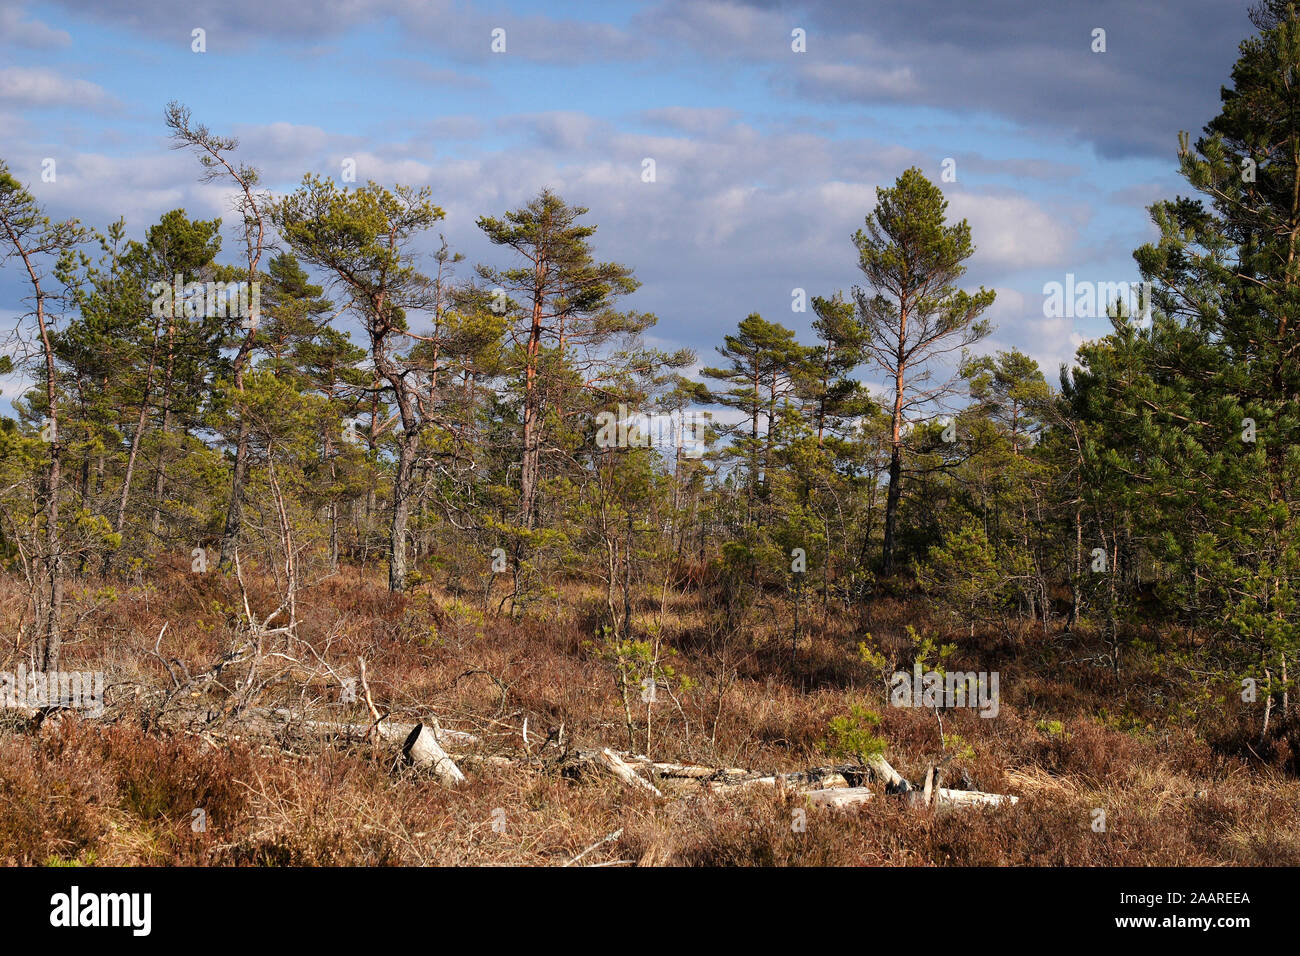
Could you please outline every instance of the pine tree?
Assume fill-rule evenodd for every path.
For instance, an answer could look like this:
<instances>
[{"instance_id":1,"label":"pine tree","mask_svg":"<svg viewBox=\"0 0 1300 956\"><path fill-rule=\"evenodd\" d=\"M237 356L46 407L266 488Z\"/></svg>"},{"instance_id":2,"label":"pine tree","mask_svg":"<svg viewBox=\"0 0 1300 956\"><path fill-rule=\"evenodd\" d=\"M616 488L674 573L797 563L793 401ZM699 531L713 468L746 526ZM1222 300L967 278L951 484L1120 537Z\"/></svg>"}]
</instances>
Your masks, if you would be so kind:
<instances>
[{"instance_id":1,"label":"pine tree","mask_svg":"<svg viewBox=\"0 0 1300 956\"><path fill-rule=\"evenodd\" d=\"M67 257L86 235L76 220L53 222L47 217L29 190L10 174L6 163L0 161L0 258L0 262L16 257L31 287L32 312L40 358L36 372L43 386L43 411L46 421L41 430L49 447L42 506L45 524L41 561L45 606L38 608L43 621L38 623L43 670L57 670L63 638L62 620L65 567L60 527L60 501L62 494L63 437L60 433L60 379L54 346L55 318L50 306L58 298L51 279L68 273L70 266Z\"/></svg>"},{"instance_id":2,"label":"pine tree","mask_svg":"<svg viewBox=\"0 0 1300 956\"><path fill-rule=\"evenodd\" d=\"M1155 313L1149 330L1123 315L1113 318L1113 334L1080 350L1081 370L1067 381L1064 396L1080 425L1084 509L1091 503L1102 554L1109 558L1106 597L1110 618L1125 592L1150 579L1166 608L1187 623L1200 626L1245 674L1286 674L1300 643L1294 600L1300 579L1300 504L1297 500L1300 436L1300 333L1294 321L1300 299L1300 19L1290 4L1265 3L1252 14L1261 33L1243 42L1219 112L1196 142L1180 134L1181 173L1204 198L1164 201L1150 208L1161 239L1134 252L1141 273L1154 286Z\"/></svg>"},{"instance_id":3,"label":"pine tree","mask_svg":"<svg viewBox=\"0 0 1300 956\"><path fill-rule=\"evenodd\" d=\"M717 352L729 362L725 367L709 367L701 370L702 376L728 384L728 388L709 391L709 401L741 411L748 426L748 434L739 435L732 442L732 456L746 463L746 523L756 521L754 498L761 494L771 468L774 445L777 439L777 408L782 399L792 394L806 371L807 350L796 342L794 332L778 323L770 322L757 313L752 313L739 323L737 334L728 334ZM760 421L765 425L760 439Z\"/></svg>"},{"instance_id":4,"label":"pine tree","mask_svg":"<svg viewBox=\"0 0 1300 956\"><path fill-rule=\"evenodd\" d=\"M894 568L896 527L901 489L906 426L930 410L952 392L956 376L931 384L934 360L978 342L990 332L989 325L978 317L994 302L995 292L981 288L972 295L954 285L966 271L964 263L975 252L966 220L949 226L946 219L947 200L919 169L909 168L899 177L894 186L877 188L877 206L854 237L867 287L854 289L859 318L867 334L867 352L878 367L889 376L892 394L891 453L882 560L882 572L888 576Z\"/></svg>"},{"instance_id":5,"label":"pine tree","mask_svg":"<svg viewBox=\"0 0 1300 956\"><path fill-rule=\"evenodd\" d=\"M170 101L165 109L165 124L171 132L172 148L194 150L204 171L203 182L224 180L237 190L236 208L247 268L233 276L252 284L259 282L259 269L268 239L269 217L272 201L266 193L258 190L260 175L256 168L242 163L236 164L233 154L240 144L236 137L216 135L204 125L193 121L191 111L178 101ZM221 541L220 564L225 568L231 564L240 531L248 436L247 428L241 426L236 441L230 493ZM231 376L236 389L242 390L242 376L251 359L258 330L256 321L241 322L242 332L236 333L235 353L231 363Z\"/></svg>"},{"instance_id":6,"label":"pine tree","mask_svg":"<svg viewBox=\"0 0 1300 956\"><path fill-rule=\"evenodd\" d=\"M821 343L810 349L800 385L801 397L811 406L808 411L819 445L824 443L827 431L836 432L848 421L864 414L874 402L861 384L849 376L866 360L869 332L857 321L853 304L844 300L842 294L836 293L831 299L815 296L812 301L816 318L812 325Z\"/></svg>"},{"instance_id":7,"label":"pine tree","mask_svg":"<svg viewBox=\"0 0 1300 956\"><path fill-rule=\"evenodd\" d=\"M393 400L402 429L393 437L396 444L389 542L389 589L398 593L407 587L408 531L416 457L421 431L433 421L426 401L428 368L412 352L421 335L411 328L407 318L437 307L430 280L414 266L412 243L445 215L431 200L429 190L397 186L392 192L372 182L354 190L340 189L330 180L308 174L297 191L275 206L271 216L297 257L327 271L346 297L351 309L362 322L368 338L370 358L383 392Z\"/></svg>"},{"instance_id":8,"label":"pine tree","mask_svg":"<svg viewBox=\"0 0 1300 956\"><path fill-rule=\"evenodd\" d=\"M481 217L477 223L492 244L513 250L520 264L503 269L480 265L479 276L491 289L494 311L509 318L509 334L522 387L522 445L520 459L520 523L529 530L536 524L547 413L556 412L562 422L567 396L576 391L602 387L611 364L601 349L621 338L633 338L656 322L654 315L614 309L618 299L635 291L639 284L629 266L594 260L590 242L598 227L578 223L589 209L570 205L548 188L522 208L507 213L503 218Z\"/></svg>"}]
</instances>

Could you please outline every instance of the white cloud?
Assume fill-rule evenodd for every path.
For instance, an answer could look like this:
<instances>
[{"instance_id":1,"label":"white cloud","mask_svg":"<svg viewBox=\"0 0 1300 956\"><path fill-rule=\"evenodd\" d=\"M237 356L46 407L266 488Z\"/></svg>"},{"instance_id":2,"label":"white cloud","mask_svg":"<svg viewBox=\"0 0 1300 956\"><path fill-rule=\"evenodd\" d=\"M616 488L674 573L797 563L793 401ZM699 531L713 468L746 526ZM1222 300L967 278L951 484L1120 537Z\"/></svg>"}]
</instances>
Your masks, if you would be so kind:
<instances>
[{"instance_id":1,"label":"white cloud","mask_svg":"<svg viewBox=\"0 0 1300 956\"><path fill-rule=\"evenodd\" d=\"M980 351L990 354L1015 347L1036 361L1048 382L1055 387L1058 379L1058 369L1062 363L1070 364L1078 346L1083 341L1070 318L1053 318L1044 316L1042 296L1034 293L1027 294L1015 288L997 287L997 300L985 315L996 326L993 335L981 344Z\"/></svg>"},{"instance_id":2,"label":"white cloud","mask_svg":"<svg viewBox=\"0 0 1300 956\"><path fill-rule=\"evenodd\" d=\"M566 152L576 152L586 148L591 136L601 125L597 120L584 113L569 111L555 111L503 118L498 123L499 128L509 130L523 126L531 130L537 142L546 148Z\"/></svg>"},{"instance_id":3,"label":"white cloud","mask_svg":"<svg viewBox=\"0 0 1300 956\"><path fill-rule=\"evenodd\" d=\"M1070 253L1072 234L1062 216L1054 214L1027 197L984 195L955 190L948 194L950 220L968 219L971 227L972 240L977 250L973 261L985 266L1008 268L1031 268L1060 263Z\"/></svg>"},{"instance_id":4,"label":"white cloud","mask_svg":"<svg viewBox=\"0 0 1300 956\"><path fill-rule=\"evenodd\" d=\"M72 106L95 108L111 104L115 102L103 88L93 83L73 78L50 69L25 67L8 67L0 70L0 101L23 107Z\"/></svg>"},{"instance_id":5,"label":"white cloud","mask_svg":"<svg viewBox=\"0 0 1300 956\"><path fill-rule=\"evenodd\" d=\"M915 150L865 139L832 139L790 129L760 130L736 122L692 135L649 135L621 131L613 122L563 112L520 115L483 131L506 138L505 144L478 147L464 158L435 158L436 130L426 124L391 143L289 122L239 128L239 158L262 168L269 189L292 188L309 169L337 178L342 156L357 161L357 181L427 185L448 216L437 228L470 262L503 262L504 253L488 245L474 220L516 208L548 185L571 203L591 207L587 221L601 227L594 240L597 257L628 263L645 284L629 305L661 315L658 335L670 344L694 346L704 355L748 313L756 310L807 335L811 313L791 313L791 288L803 287L809 295L828 295L862 281L851 236L875 205L875 183L891 183L902 168L919 160ZM1068 329L1047 326L1036 289L1007 277L1029 266L1064 270L1080 223L1024 196L970 193L956 187L950 191L950 218L970 218L977 251L965 284L997 285L1001 291L993 320L1002 327L992 348L1016 345L1042 362L1050 378L1059 359L1072 353ZM53 215L74 215L100 227L125 213L134 237L166 210L183 206L191 217L224 217L227 255L233 255L232 191L222 183L199 184L200 169L190 154L167 151L160 140L138 155L73 154L60 159L58 184L32 184ZM658 182L641 182L641 158L658 159ZM669 113L661 119L692 123L698 115Z\"/></svg>"}]
</instances>

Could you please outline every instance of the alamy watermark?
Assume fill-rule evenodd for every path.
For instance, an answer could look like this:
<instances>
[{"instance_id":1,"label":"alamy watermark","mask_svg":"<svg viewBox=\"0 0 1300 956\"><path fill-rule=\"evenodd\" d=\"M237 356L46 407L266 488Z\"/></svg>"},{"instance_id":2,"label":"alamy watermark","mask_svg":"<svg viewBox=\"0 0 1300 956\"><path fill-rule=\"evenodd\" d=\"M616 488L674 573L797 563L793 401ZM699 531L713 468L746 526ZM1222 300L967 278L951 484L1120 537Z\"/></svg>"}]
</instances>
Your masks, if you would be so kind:
<instances>
[{"instance_id":1,"label":"alamy watermark","mask_svg":"<svg viewBox=\"0 0 1300 956\"><path fill-rule=\"evenodd\" d=\"M981 718L995 718L999 711L999 672L971 672L951 671L944 673L933 671L923 672L921 663L916 663L912 674L898 670L890 678L890 704L895 707L953 708L958 707L979 708Z\"/></svg>"},{"instance_id":2,"label":"alamy watermark","mask_svg":"<svg viewBox=\"0 0 1300 956\"><path fill-rule=\"evenodd\" d=\"M79 885L72 885L68 891L53 894L50 899L51 910L49 918L50 926L58 928L99 927L121 927L131 929L134 937L150 936L151 926L152 894L148 892L81 892Z\"/></svg>"},{"instance_id":3,"label":"alamy watermark","mask_svg":"<svg viewBox=\"0 0 1300 956\"><path fill-rule=\"evenodd\" d=\"M233 282L185 282L183 274L174 275L173 282L158 281L151 284L149 291L151 298L151 313L154 318L175 318L181 316L188 318L242 318L245 328L256 328L260 314L260 283L243 281Z\"/></svg>"},{"instance_id":4,"label":"alamy watermark","mask_svg":"<svg viewBox=\"0 0 1300 956\"><path fill-rule=\"evenodd\" d=\"M631 412L625 404L620 403L616 411L602 411L595 416L598 429L595 441L599 448L655 447L680 449L684 457L695 458L702 456L706 448L706 431L708 422L711 417L709 413L692 411L648 414Z\"/></svg>"},{"instance_id":5,"label":"alamy watermark","mask_svg":"<svg viewBox=\"0 0 1300 956\"><path fill-rule=\"evenodd\" d=\"M1073 318L1094 319L1115 315L1117 305L1122 307L1125 314L1135 317L1144 324L1151 320L1152 291L1150 282L1094 282L1086 280L1076 281L1074 273L1067 273L1064 283L1053 281L1043 285L1043 315L1047 318Z\"/></svg>"},{"instance_id":6,"label":"alamy watermark","mask_svg":"<svg viewBox=\"0 0 1300 956\"><path fill-rule=\"evenodd\" d=\"M88 717L102 717L104 709L104 673L100 671L28 671L25 664L20 664L17 672L0 671L0 706L16 709L37 709L54 706L76 710Z\"/></svg>"}]
</instances>

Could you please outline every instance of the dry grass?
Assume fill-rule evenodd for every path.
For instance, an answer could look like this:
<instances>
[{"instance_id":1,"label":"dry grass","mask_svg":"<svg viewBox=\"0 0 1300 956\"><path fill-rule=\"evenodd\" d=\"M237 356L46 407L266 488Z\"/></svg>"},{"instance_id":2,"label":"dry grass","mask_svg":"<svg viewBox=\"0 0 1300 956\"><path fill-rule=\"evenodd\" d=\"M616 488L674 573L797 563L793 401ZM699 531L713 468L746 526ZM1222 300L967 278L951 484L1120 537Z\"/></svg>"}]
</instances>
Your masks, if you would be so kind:
<instances>
[{"instance_id":1,"label":"dry grass","mask_svg":"<svg viewBox=\"0 0 1300 956\"><path fill-rule=\"evenodd\" d=\"M881 798L854 812L810 811L805 832L791 826L797 804L770 791L723 797L702 793L655 806L608 778L478 765L454 793L365 746L291 750L145 729L151 703L171 679L152 648L165 621L164 656L199 674L230 646L239 603L233 581L162 567L110 594L91 583L73 594L78 623L64 666L108 671L111 721L68 720L35 732L0 728L0 859L11 864L424 865L561 865L620 827L623 835L591 852L580 862L626 865L1300 865L1300 788L1294 764L1297 719L1261 744L1252 714L1229 710L1187 721L1166 678L1135 671L1122 682L1101 667L1060 661L1084 656L1061 635L989 633L962 641L956 666L1000 671L1002 698L997 720L968 711L946 711L943 731L969 751L948 766L950 785L1021 795L1017 807L937 814ZM444 726L476 732L497 752L521 753L520 727L527 717L533 746L559 726L577 746L627 746L627 732L610 665L589 647L599 595L575 584L519 622L488 617L442 593L389 596L378 577L347 571L303 593L300 636L344 674L365 656L376 698L399 718L436 713ZM915 781L942 752L934 713L884 707L882 682L857 659L856 644L868 630L887 653L899 652L905 625L930 626L919 606L882 599L862 618L816 612L792 666L787 612L759 607L727 632L707 596L675 598L663 623L676 668L696 685L655 705L651 752L655 758L782 771L832 762L822 748L828 722L858 702L879 709L890 762ZM290 703L332 716L363 719L359 705L342 704L332 679L288 668L260 703ZM19 631L22 600L17 581L0 577L0 627L11 636ZM212 688L195 705L220 711L225 692ZM641 620L656 618L659 600L646 595ZM23 649L11 646L4 668L15 668ZM644 749L644 712L639 711L636 749ZM1094 831L1095 810L1106 811L1106 832ZM206 828L192 827L196 808L204 811ZM279 649L303 657L299 645Z\"/></svg>"}]
</instances>

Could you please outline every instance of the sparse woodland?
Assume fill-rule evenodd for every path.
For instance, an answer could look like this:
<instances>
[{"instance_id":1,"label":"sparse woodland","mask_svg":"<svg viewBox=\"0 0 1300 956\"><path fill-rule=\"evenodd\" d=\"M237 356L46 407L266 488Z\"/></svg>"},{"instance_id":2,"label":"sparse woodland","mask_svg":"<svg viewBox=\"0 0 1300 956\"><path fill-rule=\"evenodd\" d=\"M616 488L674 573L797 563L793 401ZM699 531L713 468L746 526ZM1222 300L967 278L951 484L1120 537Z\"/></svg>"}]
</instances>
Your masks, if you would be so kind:
<instances>
[{"instance_id":1,"label":"sparse woodland","mask_svg":"<svg viewBox=\"0 0 1300 956\"><path fill-rule=\"evenodd\" d=\"M30 386L0 427L0 669L104 671L105 713L94 719L54 706L0 711L0 858L9 863L194 864L1300 864L1300 608L1300 19L1281 3L1264 5L1206 131L1179 144L1187 194L1150 207L1160 238L1133 253L1155 304L1147 317L1115 305L1110 335L1084 343L1059 375L1017 351L983 352L994 293L963 284L981 241L919 169L902 170L843 243L844 287L809 291L813 338L752 311L736 288L734 327L709 355L652 347L655 316L637 311L635 265L602 261L598 215L547 189L519 209L484 210L478 225L498 255L472 264L440 238L438 198L426 189L307 176L285 194L262 186L255 157L176 102L164 111L173 146L240 199L228 218L204 222L176 208L152 224L54 222L0 162L0 255L29 291L1 362ZM966 707L892 706L892 673L996 672L997 715ZM644 422L680 420L710 410L698 447L646 443ZM602 436L601 416L622 408L639 419ZM258 291L212 304L216 282Z\"/></svg>"}]
</instances>

